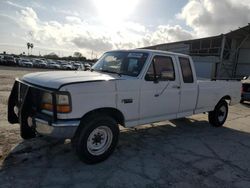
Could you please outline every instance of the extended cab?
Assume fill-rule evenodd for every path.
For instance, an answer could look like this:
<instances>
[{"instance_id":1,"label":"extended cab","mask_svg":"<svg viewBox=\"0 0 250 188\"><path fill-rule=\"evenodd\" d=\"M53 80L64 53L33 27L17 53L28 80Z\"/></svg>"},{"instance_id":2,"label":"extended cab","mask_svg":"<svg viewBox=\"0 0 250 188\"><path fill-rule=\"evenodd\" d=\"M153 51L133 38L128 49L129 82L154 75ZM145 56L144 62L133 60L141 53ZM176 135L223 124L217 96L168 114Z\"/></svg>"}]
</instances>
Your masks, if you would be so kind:
<instances>
[{"instance_id":1,"label":"extended cab","mask_svg":"<svg viewBox=\"0 0 250 188\"><path fill-rule=\"evenodd\" d=\"M44 72L27 74L21 79L16 79L11 93L9 98L8 109L8 121L11 123L19 123L21 131L22 138L27 139L32 138L39 134L55 137L68 138L72 140L72 145L80 159L87 163L96 163L104 160L113 152L118 141L119 131L119 125L126 127L134 127L139 125L189 116L200 113L208 112L209 121L212 126L218 127L223 125L228 115L228 104L234 105L240 101L240 93L241 83L237 81L209 80L197 80L194 64L190 56L168 52L148 50L120 50L107 52L100 58L90 71L64 71Z\"/></svg>"}]
</instances>

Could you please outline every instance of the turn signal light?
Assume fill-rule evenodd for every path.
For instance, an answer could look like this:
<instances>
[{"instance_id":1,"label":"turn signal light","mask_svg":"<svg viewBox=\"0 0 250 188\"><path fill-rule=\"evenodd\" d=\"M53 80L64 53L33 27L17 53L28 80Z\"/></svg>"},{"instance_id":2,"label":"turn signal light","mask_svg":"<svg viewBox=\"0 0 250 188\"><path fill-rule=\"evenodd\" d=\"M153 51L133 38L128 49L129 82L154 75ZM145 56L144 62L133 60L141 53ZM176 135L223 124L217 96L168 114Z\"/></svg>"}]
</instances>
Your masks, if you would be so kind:
<instances>
[{"instance_id":1,"label":"turn signal light","mask_svg":"<svg viewBox=\"0 0 250 188\"><path fill-rule=\"evenodd\" d=\"M72 110L71 109L69 105L57 105L56 108L57 108L57 112L60 113L68 113ZM53 111L53 105L48 103L44 103L43 105L42 103L42 109L44 110Z\"/></svg>"}]
</instances>

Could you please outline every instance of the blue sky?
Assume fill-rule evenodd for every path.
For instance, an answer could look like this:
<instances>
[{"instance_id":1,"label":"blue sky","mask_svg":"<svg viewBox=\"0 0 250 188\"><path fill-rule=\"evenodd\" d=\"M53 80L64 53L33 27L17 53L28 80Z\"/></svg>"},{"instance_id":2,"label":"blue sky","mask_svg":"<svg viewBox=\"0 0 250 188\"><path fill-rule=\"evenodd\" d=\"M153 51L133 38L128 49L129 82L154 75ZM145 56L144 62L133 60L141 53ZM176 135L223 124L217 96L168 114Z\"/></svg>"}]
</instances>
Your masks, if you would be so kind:
<instances>
[{"instance_id":1,"label":"blue sky","mask_svg":"<svg viewBox=\"0 0 250 188\"><path fill-rule=\"evenodd\" d=\"M56 1L46 0L1 0L0 5L0 51L6 51L12 53L16 53L27 52L26 43L30 42L34 43L33 54L47 54L51 52L55 52L59 55L70 55L77 51L82 52L85 56L89 57L92 52L98 56L105 51L115 49L134 48L163 43L215 35L235 29L240 26L246 25L250 20L250 0L243 0L239 2L235 0L226 0L222 1L212 0L120 0L60 0Z\"/></svg>"}]
</instances>

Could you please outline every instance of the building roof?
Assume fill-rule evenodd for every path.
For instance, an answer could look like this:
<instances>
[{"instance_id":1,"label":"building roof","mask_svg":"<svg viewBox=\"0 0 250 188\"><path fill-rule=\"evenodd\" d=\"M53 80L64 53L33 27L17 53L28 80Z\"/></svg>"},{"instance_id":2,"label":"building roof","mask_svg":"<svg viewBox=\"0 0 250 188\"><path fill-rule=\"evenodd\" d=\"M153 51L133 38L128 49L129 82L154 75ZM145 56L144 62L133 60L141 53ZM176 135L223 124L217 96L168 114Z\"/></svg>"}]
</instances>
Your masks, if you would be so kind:
<instances>
[{"instance_id":1,"label":"building roof","mask_svg":"<svg viewBox=\"0 0 250 188\"><path fill-rule=\"evenodd\" d=\"M205 40L220 39L224 35L231 38L242 38L249 34L250 34L250 24L247 25L243 27L239 27L238 29L231 31L227 33L214 36L207 37L195 39L186 40L182 41L171 42L169 43L164 43L150 46L144 47L141 49L150 48L155 48L159 46L166 45L170 45L182 43L187 44L200 40Z\"/></svg>"}]
</instances>

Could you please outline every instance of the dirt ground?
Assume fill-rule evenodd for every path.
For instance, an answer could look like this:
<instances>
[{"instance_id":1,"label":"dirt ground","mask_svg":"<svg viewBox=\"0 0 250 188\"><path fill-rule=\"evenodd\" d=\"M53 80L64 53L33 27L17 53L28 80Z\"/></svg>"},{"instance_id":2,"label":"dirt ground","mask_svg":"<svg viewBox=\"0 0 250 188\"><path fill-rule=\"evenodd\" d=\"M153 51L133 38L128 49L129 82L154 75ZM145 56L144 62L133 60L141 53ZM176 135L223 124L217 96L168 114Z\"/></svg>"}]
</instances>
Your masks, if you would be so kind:
<instances>
[{"instance_id":1,"label":"dirt ground","mask_svg":"<svg viewBox=\"0 0 250 188\"><path fill-rule=\"evenodd\" d=\"M203 114L177 120L161 122L156 124L142 126L136 129L122 129L118 146L114 153L108 160L96 165L88 165L81 163L71 150L70 141L64 141L50 139L43 137L36 138L29 141L25 141L20 138L18 125L11 125L6 121L7 100L15 77L20 77L29 72L38 70L33 69L0 67L0 178L0 187L186 187L250 187L250 103L244 105L240 104L230 107L230 112L225 126L221 128L217 128L211 127L207 121L207 115Z\"/></svg>"}]
</instances>

